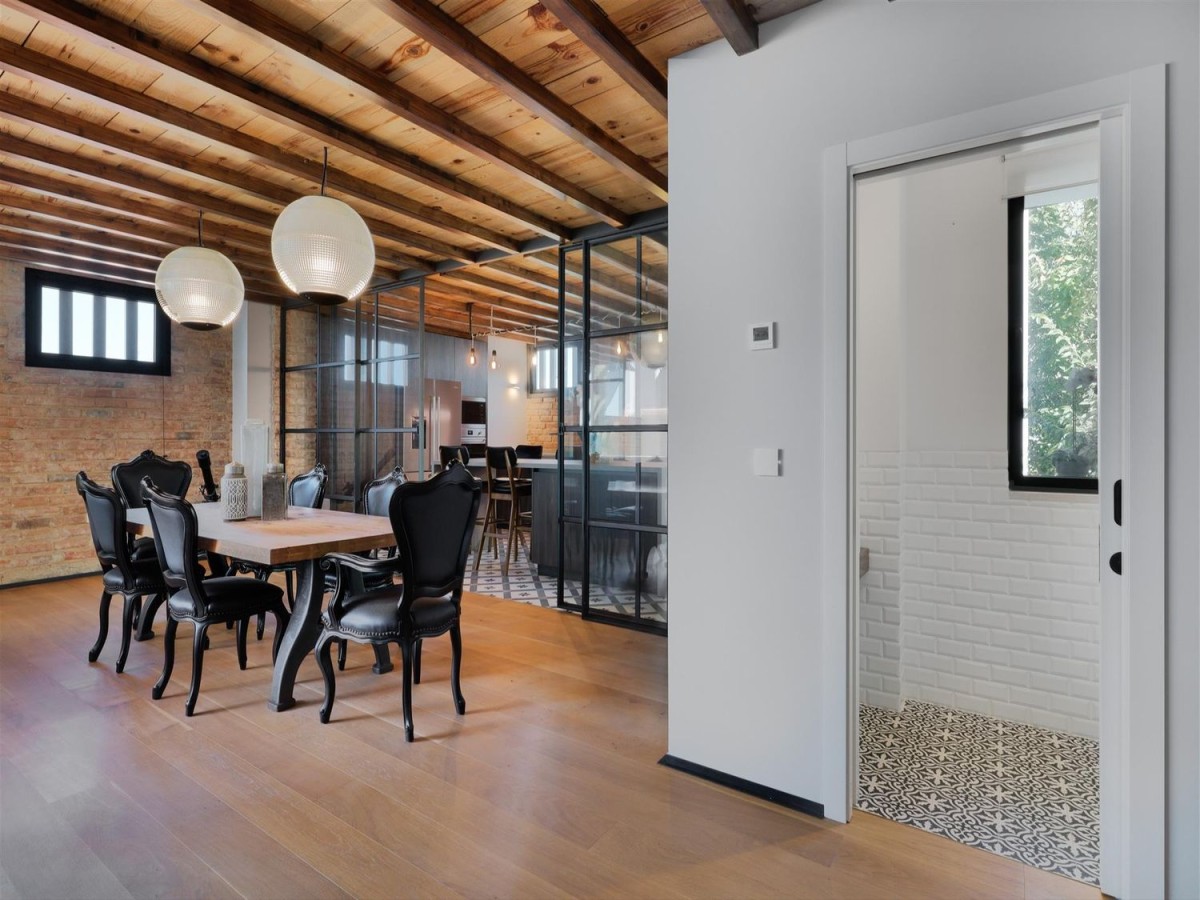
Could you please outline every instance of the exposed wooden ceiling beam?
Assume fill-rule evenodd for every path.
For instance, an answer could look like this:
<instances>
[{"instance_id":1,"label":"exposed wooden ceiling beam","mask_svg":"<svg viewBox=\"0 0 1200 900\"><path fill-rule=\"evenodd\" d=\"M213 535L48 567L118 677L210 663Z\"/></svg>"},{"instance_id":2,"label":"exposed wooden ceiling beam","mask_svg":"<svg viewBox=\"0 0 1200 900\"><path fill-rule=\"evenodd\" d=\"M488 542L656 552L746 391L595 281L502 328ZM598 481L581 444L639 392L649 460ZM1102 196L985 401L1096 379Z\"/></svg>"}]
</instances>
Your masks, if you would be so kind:
<instances>
[{"instance_id":1,"label":"exposed wooden ceiling beam","mask_svg":"<svg viewBox=\"0 0 1200 900\"><path fill-rule=\"evenodd\" d=\"M418 158L346 128L335 120L185 52L175 50L152 36L72 0L5 0L6 4L20 11L48 22L72 35L136 61L184 74L253 108L257 113L404 177L458 199L482 204L544 234L565 238L567 229L558 223L522 207L509 199L440 170Z\"/></svg>"},{"instance_id":2,"label":"exposed wooden ceiling beam","mask_svg":"<svg viewBox=\"0 0 1200 900\"><path fill-rule=\"evenodd\" d=\"M49 85L86 99L101 103L115 112L130 111L156 122L241 151L255 161L317 184L322 180L322 165L204 117L94 77L82 70L0 38L0 61L6 70L22 75L37 84ZM469 235L490 245L509 252L518 251L518 242L500 233L409 199L368 180L358 178L330 167L328 185L343 193L437 227Z\"/></svg>"},{"instance_id":3,"label":"exposed wooden ceiling beam","mask_svg":"<svg viewBox=\"0 0 1200 900\"><path fill-rule=\"evenodd\" d=\"M612 20L590 0L539 0L542 4L576 35L582 43L592 51L640 94L644 100L663 116L667 116L667 79L636 47Z\"/></svg>"},{"instance_id":4,"label":"exposed wooden ceiling beam","mask_svg":"<svg viewBox=\"0 0 1200 900\"><path fill-rule=\"evenodd\" d=\"M34 163L68 174L82 175L108 185L135 191L181 205L192 207L195 213L212 213L259 227L267 233L259 236L260 241L269 244L269 234L279 213L240 204L199 191L172 184L98 160L90 159L56 150L49 147L0 134L0 152L26 159ZM427 262L408 255L387 249L377 253L386 262L409 268L431 270Z\"/></svg>"},{"instance_id":5,"label":"exposed wooden ceiling beam","mask_svg":"<svg viewBox=\"0 0 1200 900\"><path fill-rule=\"evenodd\" d=\"M758 25L748 10L744 0L700 0L702 5L737 55L744 55L757 49L759 45Z\"/></svg>"},{"instance_id":6,"label":"exposed wooden ceiling beam","mask_svg":"<svg viewBox=\"0 0 1200 900\"><path fill-rule=\"evenodd\" d=\"M55 235L92 245L125 244L129 250L141 244L161 257L174 248L190 244L196 233L196 222L172 213L164 214L165 221L133 218L115 211L90 207L52 192L46 198L0 191L0 205L8 210L7 218L12 219L12 210L26 210L37 217L25 220L41 234ZM225 223L210 222L205 225L205 244L229 257L240 269L243 265L269 270L275 269L270 252L240 237L242 232ZM380 270L376 270L388 277L394 277L393 270ZM137 204L144 212L147 204Z\"/></svg>"},{"instance_id":7,"label":"exposed wooden ceiling beam","mask_svg":"<svg viewBox=\"0 0 1200 900\"><path fill-rule=\"evenodd\" d=\"M7 118L77 140L103 151L118 150L133 157L177 170L223 188L233 189L265 201L285 206L296 198L294 191L260 178L234 171L222 165L182 154L122 132L66 115L54 109L0 92L0 112ZM467 262L473 262L474 254L448 243L397 227L389 222L367 215L364 219L374 237L381 238L412 248Z\"/></svg>"},{"instance_id":8,"label":"exposed wooden ceiling beam","mask_svg":"<svg viewBox=\"0 0 1200 900\"><path fill-rule=\"evenodd\" d=\"M480 78L486 81L600 157L643 184L660 200L667 199L667 178L657 168L613 138L597 125L459 23L451 16L431 3L408 0L368 0L379 9Z\"/></svg>"},{"instance_id":9,"label":"exposed wooden ceiling beam","mask_svg":"<svg viewBox=\"0 0 1200 900\"><path fill-rule=\"evenodd\" d=\"M153 290L153 273L122 266L86 262L6 245L0 243L0 259L21 263L38 268L100 278L126 284L132 284ZM279 294L247 289L245 299L276 305L287 299L281 291Z\"/></svg>"},{"instance_id":10,"label":"exposed wooden ceiling beam","mask_svg":"<svg viewBox=\"0 0 1200 900\"><path fill-rule=\"evenodd\" d=\"M318 39L296 29L273 13L244 0L176 0L190 9L271 48L296 64L323 77L337 81L353 93L362 94L399 117L563 200L616 226L628 224L629 215L617 207L463 122L455 116L396 84L374 70L330 48Z\"/></svg>"}]
</instances>

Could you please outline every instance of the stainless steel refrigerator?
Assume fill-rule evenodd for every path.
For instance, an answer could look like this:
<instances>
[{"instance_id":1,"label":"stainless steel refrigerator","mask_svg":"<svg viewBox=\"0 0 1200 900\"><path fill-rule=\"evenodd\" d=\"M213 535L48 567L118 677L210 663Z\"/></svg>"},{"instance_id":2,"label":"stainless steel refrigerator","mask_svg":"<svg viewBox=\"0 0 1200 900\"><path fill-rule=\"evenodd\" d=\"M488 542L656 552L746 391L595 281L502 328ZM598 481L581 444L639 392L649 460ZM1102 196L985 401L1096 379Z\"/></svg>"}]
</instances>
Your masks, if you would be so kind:
<instances>
[{"instance_id":1,"label":"stainless steel refrigerator","mask_svg":"<svg viewBox=\"0 0 1200 900\"><path fill-rule=\"evenodd\" d=\"M419 433L414 433L405 445L403 466L410 479L427 479L436 469L440 461L439 447L443 445L458 445L461 441L462 386L458 381L426 379L424 383L424 409L418 409L418 397L413 392L406 392L406 407L405 418L411 427L417 428L423 420L426 430L426 443L423 453L419 445Z\"/></svg>"}]
</instances>

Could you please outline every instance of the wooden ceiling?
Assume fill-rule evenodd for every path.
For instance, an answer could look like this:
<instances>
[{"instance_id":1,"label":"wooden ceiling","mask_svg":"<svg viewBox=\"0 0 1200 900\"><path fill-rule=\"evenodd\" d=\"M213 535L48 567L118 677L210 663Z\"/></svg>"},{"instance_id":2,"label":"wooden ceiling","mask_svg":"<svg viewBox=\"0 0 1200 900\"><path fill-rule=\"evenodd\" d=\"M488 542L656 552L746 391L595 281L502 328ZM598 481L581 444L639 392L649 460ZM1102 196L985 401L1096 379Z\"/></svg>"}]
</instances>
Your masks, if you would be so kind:
<instances>
[{"instance_id":1,"label":"wooden ceiling","mask_svg":"<svg viewBox=\"0 0 1200 900\"><path fill-rule=\"evenodd\" d=\"M270 260L270 230L279 212L292 200L320 190L324 149L329 151L327 191L362 214L376 242L378 285L424 273L432 329L466 335L468 303L473 305L475 331L523 329L556 321L557 245L601 229L664 219L667 196L667 59L725 35L736 48L750 40L740 28L757 10L733 0L229 0L0 0L0 259L151 286L160 258L176 246L195 243L197 220L203 212L205 244L226 253L245 279L248 299L277 303L288 296ZM629 304L631 257L618 251L604 261L600 282L614 313ZM655 245L646 278L665 296L665 246ZM811 0L766 0L757 19L774 18Z\"/></svg>"}]
</instances>

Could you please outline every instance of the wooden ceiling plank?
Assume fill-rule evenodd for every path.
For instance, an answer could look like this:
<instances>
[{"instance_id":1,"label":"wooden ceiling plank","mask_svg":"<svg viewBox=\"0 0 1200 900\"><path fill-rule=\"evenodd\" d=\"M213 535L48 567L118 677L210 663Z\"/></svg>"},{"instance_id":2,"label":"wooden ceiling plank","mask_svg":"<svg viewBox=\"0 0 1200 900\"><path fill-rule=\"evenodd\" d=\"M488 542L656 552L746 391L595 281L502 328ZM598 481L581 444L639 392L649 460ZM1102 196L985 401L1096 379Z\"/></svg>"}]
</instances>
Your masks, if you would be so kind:
<instances>
[{"instance_id":1,"label":"wooden ceiling plank","mask_svg":"<svg viewBox=\"0 0 1200 900\"><path fill-rule=\"evenodd\" d=\"M742 56L759 48L758 25L748 10L744 0L700 0L702 5L736 54Z\"/></svg>"},{"instance_id":2,"label":"wooden ceiling plank","mask_svg":"<svg viewBox=\"0 0 1200 900\"><path fill-rule=\"evenodd\" d=\"M0 40L0 63L36 83L49 83L64 90L84 96L117 110L129 110L154 121L236 149L265 165L276 168L315 184L321 181L322 165L305 157L284 151L275 144L256 138L184 109L89 77L87 73L42 54L33 52L9 41ZM376 183L330 168L328 182L330 186L348 195L437 227L467 234L497 248L513 252L519 244L506 236L387 190Z\"/></svg>"},{"instance_id":3,"label":"wooden ceiling plank","mask_svg":"<svg viewBox=\"0 0 1200 900\"><path fill-rule=\"evenodd\" d=\"M4 0L21 11L37 16L72 34L93 41L103 41L106 49L185 74L254 108L260 113L349 153L361 156L394 173L436 189L449 196L484 205L544 234L563 237L560 224L521 208L499 194L468 185L420 160L347 130L341 124L294 101L223 70L191 54L173 49L150 35L71 0Z\"/></svg>"},{"instance_id":4,"label":"wooden ceiling plank","mask_svg":"<svg viewBox=\"0 0 1200 900\"><path fill-rule=\"evenodd\" d=\"M59 134L75 138L104 151L119 150L136 158L153 162L205 180L209 183L286 207L295 197L295 193L285 187L242 173L235 177L227 166L185 156L114 130L73 119L54 110L0 93L0 112L9 118L32 124ZM377 218L364 216L373 236L384 238L406 246L464 262L473 262L474 255L456 246L405 230Z\"/></svg>"},{"instance_id":5,"label":"wooden ceiling plank","mask_svg":"<svg viewBox=\"0 0 1200 900\"><path fill-rule=\"evenodd\" d=\"M327 46L319 40L294 29L284 20L270 12L243 0L176 0L190 9L271 46L297 64L308 67L326 78L334 77L354 94L364 94L374 103L412 124L531 183L592 213L615 226L627 225L630 217L614 205L580 188L569 180L515 152L489 135L470 127L433 104L395 85L385 77Z\"/></svg>"},{"instance_id":6,"label":"wooden ceiling plank","mask_svg":"<svg viewBox=\"0 0 1200 900\"><path fill-rule=\"evenodd\" d=\"M645 101L665 119L667 113L667 79L648 59L641 54L621 29L590 0L541 0L542 4L571 30L585 45L621 78L632 86Z\"/></svg>"},{"instance_id":7,"label":"wooden ceiling plank","mask_svg":"<svg viewBox=\"0 0 1200 900\"><path fill-rule=\"evenodd\" d=\"M414 4L400 0L368 0L455 61L540 116L556 128L587 146L589 150L647 186L663 201L667 198L667 177L652 165L609 136L600 126L579 114L569 105L439 8L429 3Z\"/></svg>"}]
</instances>

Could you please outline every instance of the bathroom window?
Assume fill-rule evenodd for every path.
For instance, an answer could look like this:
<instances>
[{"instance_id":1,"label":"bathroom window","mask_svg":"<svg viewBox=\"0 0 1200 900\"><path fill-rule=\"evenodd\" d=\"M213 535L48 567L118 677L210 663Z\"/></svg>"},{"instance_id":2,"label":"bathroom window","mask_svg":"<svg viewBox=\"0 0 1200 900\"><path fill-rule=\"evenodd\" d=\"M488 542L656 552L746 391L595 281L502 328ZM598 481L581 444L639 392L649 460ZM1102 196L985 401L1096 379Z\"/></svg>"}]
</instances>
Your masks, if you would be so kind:
<instances>
[{"instance_id":1,"label":"bathroom window","mask_svg":"<svg viewBox=\"0 0 1200 900\"><path fill-rule=\"evenodd\" d=\"M1097 400L1099 383L1097 330L1098 312L1098 202L1096 184L1011 198L1009 204L1009 469L1011 488L1021 490L1096 492L1098 455Z\"/></svg>"},{"instance_id":2,"label":"bathroom window","mask_svg":"<svg viewBox=\"0 0 1200 900\"><path fill-rule=\"evenodd\" d=\"M26 269L26 366L170 376L170 322L160 308L152 291L124 284L35 269Z\"/></svg>"}]
</instances>

